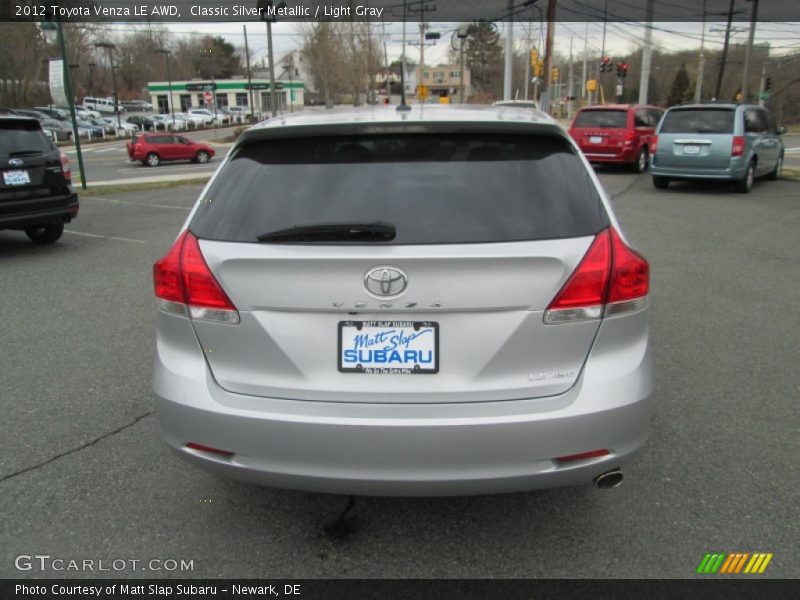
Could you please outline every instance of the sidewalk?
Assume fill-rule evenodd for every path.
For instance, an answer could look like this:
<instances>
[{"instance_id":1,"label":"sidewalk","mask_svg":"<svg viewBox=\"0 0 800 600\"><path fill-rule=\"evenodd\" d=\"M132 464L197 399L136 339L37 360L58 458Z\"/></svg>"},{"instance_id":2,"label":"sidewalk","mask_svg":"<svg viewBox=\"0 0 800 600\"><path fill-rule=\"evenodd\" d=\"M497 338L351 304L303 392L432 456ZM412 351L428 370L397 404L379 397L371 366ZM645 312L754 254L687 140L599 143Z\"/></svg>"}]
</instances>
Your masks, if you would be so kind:
<instances>
[{"instance_id":1,"label":"sidewalk","mask_svg":"<svg viewBox=\"0 0 800 600\"><path fill-rule=\"evenodd\" d=\"M208 179L213 175L213 171L207 172L173 174L110 180L104 181L89 181L87 187L91 189L99 187L118 186L155 183L186 181L196 181L200 179ZM74 177L73 185L79 194L81 190L80 177Z\"/></svg>"}]
</instances>

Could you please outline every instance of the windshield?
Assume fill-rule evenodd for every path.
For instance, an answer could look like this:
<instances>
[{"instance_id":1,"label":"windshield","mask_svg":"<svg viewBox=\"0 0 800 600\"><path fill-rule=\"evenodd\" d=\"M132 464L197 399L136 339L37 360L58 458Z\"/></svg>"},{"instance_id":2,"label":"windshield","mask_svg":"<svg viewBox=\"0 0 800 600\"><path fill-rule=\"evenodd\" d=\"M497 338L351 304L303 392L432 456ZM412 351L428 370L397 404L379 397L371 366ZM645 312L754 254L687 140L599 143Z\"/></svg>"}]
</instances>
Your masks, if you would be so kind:
<instances>
[{"instance_id":1,"label":"windshield","mask_svg":"<svg viewBox=\"0 0 800 600\"><path fill-rule=\"evenodd\" d=\"M390 223L395 228L392 244L466 243L549 239L592 235L608 224L601 201L587 171L566 142L558 137L472 134L396 135L326 137L254 142L235 150L224 170L216 178L189 226L199 238L255 243L261 234L317 224L353 223L358 224Z\"/></svg>"},{"instance_id":2,"label":"windshield","mask_svg":"<svg viewBox=\"0 0 800 600\"><path fill-rule=\"evenodd\" d=\"M39 123L34 121L30 122L24 121L10 121L0 120L0 159L4 159L22 152L33 154L46 153L53 151L55 147L42 131Z\"/></svg>"},{"instance_id":3,"label":"windshield","mask_svg":"<svg viewBox=\"0 0 800 600\"><path fill-rule=\"evenodd\" d=\"M671 110L667 112L659 133L705 133L728 134L733 133L735 111L731 109L685 109Z\"/></svg>"},{"instance_id":4,"label":"windshield","mask_svg":"<svg viewBox=\"0 0 800 600\"><path fill-rule=\"evenodd\" d=\"M583 110L577 115L574 127L581 128L617 128L622 129L626 128L627 120L627 111L623 110Z\"/></svg>"}]
</instances>

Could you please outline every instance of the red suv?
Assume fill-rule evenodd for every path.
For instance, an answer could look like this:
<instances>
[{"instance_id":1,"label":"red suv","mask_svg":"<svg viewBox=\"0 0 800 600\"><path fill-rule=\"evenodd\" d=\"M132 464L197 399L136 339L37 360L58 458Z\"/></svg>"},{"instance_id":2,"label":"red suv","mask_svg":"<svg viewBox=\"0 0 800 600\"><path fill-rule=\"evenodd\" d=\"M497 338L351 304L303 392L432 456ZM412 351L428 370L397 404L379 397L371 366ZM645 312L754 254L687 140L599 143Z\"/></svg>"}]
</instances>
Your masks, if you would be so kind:
<instances>
[{"instance_id":1,"label":"red suv","mask_svg":"<svg viewBox=\"0 0 800 600\"><path fill-rule=\"evenodd\" d=\"M653 143L655 129L664 111L654 106L634 105L604 105L586 107L579 110L569 129L570 134L591 163L601 163L624 164L632 166L635 171L642 172L647 169L650 149Z\"/></svg>"},{"instance_id":2,"label":"red suv","mask_svg":"<svg viewBox=\"0 0 800 600\"><path fill-rule=\"evenodd\" d=\"M131 160L141 161L145 165L153 167L158 166L162 161L189 160L203 164L208 162L215 154L215 150L207 144L196 142L182 136L169 133L137 135L132 141L127 143L127 151Z\"/></svg>"}]
</instances>

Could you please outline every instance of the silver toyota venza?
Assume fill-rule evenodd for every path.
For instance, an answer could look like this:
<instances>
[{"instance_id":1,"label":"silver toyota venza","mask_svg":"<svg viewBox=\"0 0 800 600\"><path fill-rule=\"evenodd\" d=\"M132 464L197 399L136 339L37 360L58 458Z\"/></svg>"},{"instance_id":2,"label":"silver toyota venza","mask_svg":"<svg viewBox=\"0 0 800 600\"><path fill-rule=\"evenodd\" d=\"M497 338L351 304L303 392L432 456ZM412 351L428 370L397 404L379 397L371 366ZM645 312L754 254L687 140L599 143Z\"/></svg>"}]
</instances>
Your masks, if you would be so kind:
<instances>
[{"instance_id":1,"label":"silver toyota venza","mask_svg":"<svg viewBox=\"0 0 800 600\"><path fill-rule=\"evenodd\" d=\"M626 239L591 168L560 125L542 113L512 107L468 108L418 105L402 111L391 107L279 117L249 129L241 136L202 193L171 249L153 268L159 321L153 388L165 440L182 457L215 473L272 486L338 493L390 495L452 495L515 491L595 481L602 488L621 482L620 466L646 441L653 379L648 341L649 265Z\"/></svg>"}]
</instances>

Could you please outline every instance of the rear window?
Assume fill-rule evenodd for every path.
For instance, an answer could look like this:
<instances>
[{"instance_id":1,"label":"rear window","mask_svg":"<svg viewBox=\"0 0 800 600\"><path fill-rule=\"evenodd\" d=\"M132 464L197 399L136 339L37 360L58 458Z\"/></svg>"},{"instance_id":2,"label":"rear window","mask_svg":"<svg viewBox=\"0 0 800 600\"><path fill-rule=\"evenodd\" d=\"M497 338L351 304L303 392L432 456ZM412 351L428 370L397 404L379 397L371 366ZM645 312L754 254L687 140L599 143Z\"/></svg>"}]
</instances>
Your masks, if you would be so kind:
<instances>
[{"instance_id":1,"label":"rear window","mask_svg":"<svg viewBox=\"0 0 800 600\"><path fill-rule=\"evenodd\" d=\"M581 110L577 116L574 127L585 128L619 128L624 129L627 125L627 111L623 110Z\"/></svg>"},{"instance_id":2,"label":"rear window","mask_svg":"<svg viewBox=\"0 0 800 600\"><path fill-rule=\"evenodd\" d=\"M398 135L309 138L253 142L237 149L214 182L194 216L190 228L200 238L251 243L266 232L312 224L354 222L388 222L395 226L396 236L389 244L475 243L549 239L593 235L609 224L598 193L584 166L565 141L555 137L537 136L448 134Z\"/></svg>"},{"instance_id":3,"label":"rear window","mask_svg":"<svg viewBox=\"0 0 800 600\"><path fill-rule=\"evenodd\" d=\"M49 153L55 149L52 143L43 132L38 121L17 121L0 119L0 158L9 158L21 153Z\"/></svg>"},{"instance_id":4,"label":"rear window","mask_svg":"<svg viewBox=\"0 0 800 600\"><path fill-rule=\"evenodd\" d=\"M731 109L681 109L668 111L665 116L659 133L707 133L728 134L733 133L735 111Z\"/></svg>"}]
</instances>

